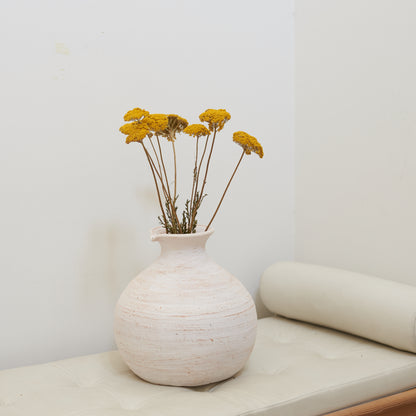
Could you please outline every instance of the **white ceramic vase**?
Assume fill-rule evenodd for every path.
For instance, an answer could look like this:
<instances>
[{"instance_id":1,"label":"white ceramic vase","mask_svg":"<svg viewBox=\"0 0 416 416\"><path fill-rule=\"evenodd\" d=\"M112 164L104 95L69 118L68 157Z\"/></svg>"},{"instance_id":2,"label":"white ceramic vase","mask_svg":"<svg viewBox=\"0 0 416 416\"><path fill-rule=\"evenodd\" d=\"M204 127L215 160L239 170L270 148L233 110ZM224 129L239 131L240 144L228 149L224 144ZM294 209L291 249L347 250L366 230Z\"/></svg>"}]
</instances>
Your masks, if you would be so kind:
<instances>
[{"instance_id":1,"label":"white ceramic vase","mask_svg":"<svg viewBox=\"0 0 416 416\"><path fill-rule=\"evenodd\" d=\"M224 380L236 374L245 364L254 345L256 333L257 321L256 309L251 296L242 284L233 276L209 258L206 253L205 246L207 240L213 231L201 231L202 226L195 234L166 234L162 226L152 230L151 239L161 244L161 255L157 260L130 282L120 297L115 310L115 339L122 358L135 374L151 383L180 386L196 386Z\"/></svg>"}]
</instances>

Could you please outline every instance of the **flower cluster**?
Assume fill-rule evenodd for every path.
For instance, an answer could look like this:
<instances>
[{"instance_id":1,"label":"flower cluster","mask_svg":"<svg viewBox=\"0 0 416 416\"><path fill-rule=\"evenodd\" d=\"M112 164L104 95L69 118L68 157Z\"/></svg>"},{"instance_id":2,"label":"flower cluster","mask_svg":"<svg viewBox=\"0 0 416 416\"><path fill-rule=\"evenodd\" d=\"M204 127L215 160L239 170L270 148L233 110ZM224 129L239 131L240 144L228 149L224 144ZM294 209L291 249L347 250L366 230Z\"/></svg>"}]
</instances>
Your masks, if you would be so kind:
<instances>
[{"instance_id":1,"label":"flower cluster","mask_svg":"<svg viewBox=\"0 0 416 416\"><path fill-rule=\"evenodd\" d=\"M119 128L120 132L127 135L126 143L139 142L143 148L150 167L155 184L161 212L159 219L167 233L196 233L197 213L206 194L204 192L217 133L223 129L226 122L232 118L225 109L208 109L199 116L201 122L207 123L208 128L202 124L188 124L187 120L175 114L152 114L143 109L135 108L124 114L124 120L128 122ZM177 208L177 165L175 143L177 135L182 132L195 138L195 160L191 196L186 201L182 216L178 215ZM242 147L243 151L236 165L218 205L205 230L207 230L215 217L234 176L244 156L254 152L262 159L264 150L256 138L242 131L238 131L233 134L233 141ZM164 138L171 143L172 149L174 172L174 180L169 180L169 176L166 168L164 151L160 141L160 137ZM203 148L202 154L199 153L199 144L202 140ZM149 147L143 142L147 138L151 146ZM156 139L156 144L152 141Z\"/></svg>"},{"instance_id":2,"label":"flower cluster","mask_svg":"<svg viewBox=\"0 0 416 416\"><path fill-rule=\"evenodd\" d=\"M149 132L149 130L146 125L140 122L136 121L133 121L135 122L125 124L119 129L122 133L127 135L126 142L126 143L137 142L141 142L146 136Z\"/></svg>"},{"instance_id":3,"label":"flower cluster","mask_svg":"<svg viewBox=\"0 0 416 416\"><path fill-rule=\"evenodd\" d=\"M145 110L143 110L139 108L134 108L126 113L124 116L124 120L127 121L139 121L144 117L148 116L149 114L149 112Z\"/></svg>"},{"instance_id":4,"label":"flower cluster","mask_svg":"<svg viewBox=\"0 0 416 416\"><path fill-rule=\"evenodd\" d=\"M259 142L258 142L256 138L242 131L238 131L234 133L233 134L233 141L240 145L244 150L246 154L251 154L251 152L257 153L261 159L263 156L263 149Z\"/></svg>"},{"instance_id":5,"label":"flower cluster","mask_svg":"<svg viewBox=\"0 0 416 416\"><path fill-rule=\"evenodd\" d=\"M176 140L176 134L182 132L188 125L188 121L185 119L179 116L174 114L171 114L167 116L168 121L167 126L160 134L168 139L168 141L172 141Z\"/></svg>"},{"instance_id":6,"label":"flower cluster","mask_svg":"<svg viewBox=\"0 0 416 416\"><path fill-rule=\"evenodd\" d=\"M216 110L212 109L208 109L199 116L200 121L208 123L210 131L214 131L215 128L218 131L222 130L226 122L230 120L231 116L226 110L222 109Z\"/></svg>"},{"instance_id":7,"label":"flower cluster","mask_svg":"<svg viewBox=\"0 0 416 416\"><path fill-rule=\"evenodd\" d=\"M167 115L163 114L150 114L144 118L142 122L146 125L148 129L156 134L162 134L162 133L168 126L168 119Z\"/></svg>"},{"instance_id":8,"label":"flower cluster","mask_svg":"<svg viewBox=\"0 0 416 416\"><path fill-rule=\"evenodd\" d=\"M200 124L193 124L188 126L182 131L185 133L189 135L194 137L209 136L210 132L204 125Z\"/></svg>"}]
</instances>

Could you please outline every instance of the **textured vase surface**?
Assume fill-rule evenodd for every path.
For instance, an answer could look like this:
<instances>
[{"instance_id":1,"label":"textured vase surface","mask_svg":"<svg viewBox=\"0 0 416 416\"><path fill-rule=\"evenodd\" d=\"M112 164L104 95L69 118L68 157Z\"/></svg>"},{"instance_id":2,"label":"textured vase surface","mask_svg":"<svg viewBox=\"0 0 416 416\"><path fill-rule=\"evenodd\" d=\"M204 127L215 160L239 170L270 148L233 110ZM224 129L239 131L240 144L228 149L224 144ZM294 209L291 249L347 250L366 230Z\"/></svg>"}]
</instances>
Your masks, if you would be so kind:
<instances>
[{"instance_id":1,"label":"textured vase surface","mask_svg":"<svg viewBox=\"0 0 416 416\"><path fill-rule=\"evenodd\" d=\"M166 234L162 226L152 230L151 240L160 242L161 254L157 260L130 282L120 297L115 310L115 339L122 358L135 374L151 383L180 386L195 386L220 381L232 376L242 369L250 354L255 342L257 319L255 306L251 296L240 281L208 257L205 250L205 243L213 231L202 231L192 234Z\"/></svg>"}]
</instances>

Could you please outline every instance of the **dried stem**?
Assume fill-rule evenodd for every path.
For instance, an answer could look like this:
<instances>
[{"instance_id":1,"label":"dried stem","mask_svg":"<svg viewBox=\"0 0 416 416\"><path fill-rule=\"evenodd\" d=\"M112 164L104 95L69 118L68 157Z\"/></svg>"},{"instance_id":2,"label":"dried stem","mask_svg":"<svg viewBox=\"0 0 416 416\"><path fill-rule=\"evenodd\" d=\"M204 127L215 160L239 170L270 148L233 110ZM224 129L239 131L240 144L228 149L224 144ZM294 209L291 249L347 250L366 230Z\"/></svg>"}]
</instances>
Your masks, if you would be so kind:
<instances>
[{"instance_id":1,"label":"dried stem","mask_svg":"<svg viewBox=\"0 0 416 416\"><path fill-rule=\"evenodd\" d=\"M221 205L227 191L236 172L242 160L245 153L244 149L239 160L229 181L226 187L218 205L212 217L205 230L206 231L208 230L216 215Z\"/></svg>"},{"instance_id":2,"label":"dried stem","mask_svg":"<svg viewBox=\"0 0 416 416\"><path fill-rule=\"evenodd\" d=\"M166 218L161 200L159 188L157 182L156 176L153 167L154 163L152 159L143 142L141 140L141 143L145 152L146 155L151 169L155 184L157 192L158 198L159 203L165 223L167 223L166 220Z\"/></svg>"},{"instance_id":3,"label":"dried stem","mask_svg":"<svg viewBox=\"0 0 416 416\"><path fill-rule=\"evenodd\" d=\"M172 199L172 197L170 191L169 183L163 157L162 148L161 149L160 141L158 135L156 135L159 150L160 156L160 160L162 165L163 171L165 177L166 183L167 197L168 195L167 201L171 208L171 213L172 219L175 218L178 229L179 227L179 219L178 219L175 207L175 199Z\"/></svg>"},{"instance_id":4,"label":"dried stem","mask_svg":"<svg viewBox=\"0 0 416 416\"><path fill-rule=\"evenodd\" d=\"M165 199L168 200L168 194L166 188L164 184L162 173L159 161L158 160L159 171L155 164L152 157L151 157L149 152L150 159L149 159L152 164L153 168L159 179L162 189ZM156 156L157 158L157 153Z\"/></svg>"},{"instance_id":5,"label":"dried stem","mask_svg":"<svg viewBox=\"0 0 416 416\"><path fill-rule=\"evenodd\" d=\"M190 228L193 229L193 224L194 224L197 213L199 207L199 203L197 203L196 199L198 195L198 192L199 178L202 165L206 152L209 139L209 136L207 136L205 143L203 152L200 161L198 168L196 179L194 198L192 202L193 202L192 207L192 216L191 221ZM202 192L200 192L198 197L202 198Z\"/></svg>"},{"instance_id":6,"label":"dried stem","mask_svg":"<svg viewBox=\"0 0 416 416\"><path fill-rule=\"evenodd\" d=\"M203 152L201 158L200 163L198 169L196 181L196 184L195 191L197 191L199 180L200 172L202 165L202 163L204 159L206 153L209 137L210 136L207 136Z\"/></svg>"},{"instance_id":7,"label":"dried stem","mask_svg":"<svg viewBox=\"0 0 416 416\"><path fill-rule=\"evenodd\" d=\"M172 218L176 218L178 224L179 224L179 220L177 214L176 216L175 204L173 200L170 191L168 176L166 172L165 162L164 162L163 158L162 147L160 144L159 136L157 134L156 136L157 144L159 149L160 161L161 164L163 169L163 173L165 176L166 186L166 190L167 196L165 196L166 200L170 206L172 217ZM161 174L162 176L162 171Z\"/></svg>"},{"instance_id":8,"label":"dried stem","mask_svg":"<svg viewBox=\"0 0 416 416\"><path fill-rule=\"evenodd\" d=\"M200 194L203 195L203 193L205 186L209 168L211 157L213 150L215 142L216 134L217 131L215 127L214 129L214 133L210 151L208 158L206 169L202 186Z\"/></svg>"},{"instance_id":9,"label":"dried stem","mask_svg":"<svg viewBox=\"0 0 416 416\"><path fill-rule=\"evenodd\" d=\"M196 142L195 160L195 164L193 174L193 181L191 195L190 203L191 205L191 213L192 211L193 204L194 198L194 194L196 181L197 171L198 153L199 137L198 135Z\"/></svg>"},{"instance_id":10,"label":"dried stem","mask_svg":"<svg viewBox=\"0 0 416 416\"><path fill-rule=\"evenodd\" d=\"M162 170L159 158L155 148L151 139L151 137L149 137L149 140L150 142L154 153L158 164L160 174L161 172L162 174Z\"/></svg>"},{"instance_id":11,"label":"dried stem","mask_svg":"<svg viewBox=\"0 0 416 416\"><path fill-rule=\"evenodd\" d=\"M159 137L156 135L158 146L160 156L160 160L162 165L163 171L165 177L166 183L166 187L168 194L170 200L171 198L170 189L165 166L163 156L162 149L160 143Z\"/></svg>"},{"instance_id":12,"label":"dried stem","mask_svg":"<svg viewBox=\"0 0 416 416\"><path fill-rule=\"evenodd\" d=\"M177 192L176 194L177 188L177 172L176 157L176 153L174 141L172 139L172 146L174 158L174 196L175 200L176 198Z\"/></svg>"}]
</instances>

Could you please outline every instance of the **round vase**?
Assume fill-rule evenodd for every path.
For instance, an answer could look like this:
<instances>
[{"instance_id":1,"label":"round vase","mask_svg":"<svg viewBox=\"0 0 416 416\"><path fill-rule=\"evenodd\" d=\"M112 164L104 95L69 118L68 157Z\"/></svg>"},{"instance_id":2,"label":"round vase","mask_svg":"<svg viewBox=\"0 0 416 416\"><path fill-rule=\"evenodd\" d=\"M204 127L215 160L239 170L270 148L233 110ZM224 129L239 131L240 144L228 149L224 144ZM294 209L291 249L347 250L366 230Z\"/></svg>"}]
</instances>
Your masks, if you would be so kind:
<instances>
[{"instance_id":1,"label":"round vase","mask_svg":"<svg viewBox=\"0 0 416 416\"><path fill-rule=\"evenodd\" d=\"M216 382L231 377L243 368L254 346L257 323L256 309L252 298L243 285L232 275L217 264L206 255L205 244L213 230L201 231L202 227L198 227L198 232L191 234L166 234L163 226L152 230L151 239L160 243L161 253L158 259L131 281L120 297L116 306L114 327L116 343L122 358L132 371L144 380L157 384L180 386L195 386Z\"/></svg>"}]
</instances>

